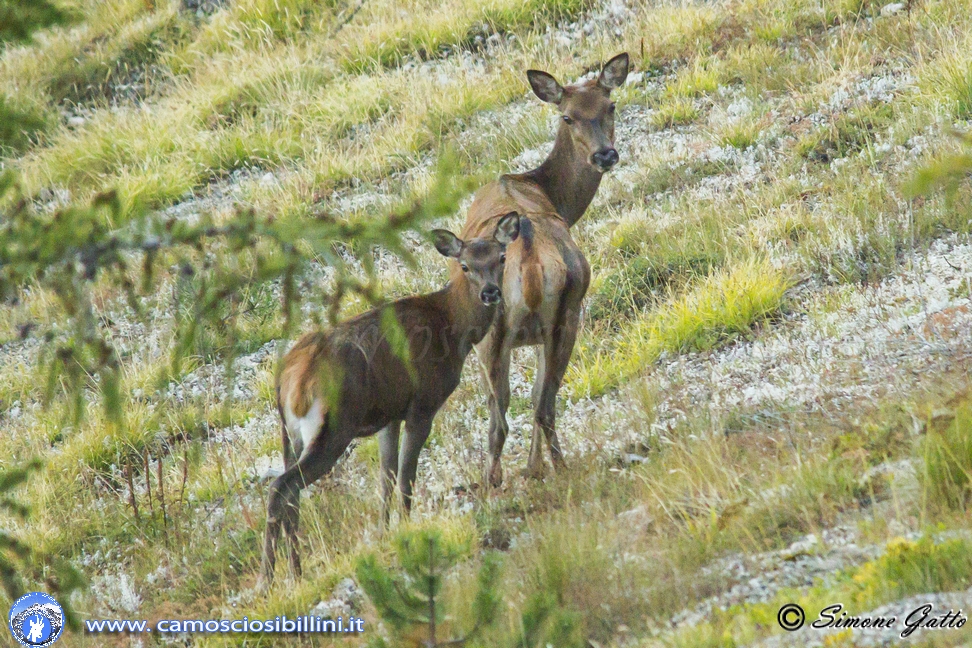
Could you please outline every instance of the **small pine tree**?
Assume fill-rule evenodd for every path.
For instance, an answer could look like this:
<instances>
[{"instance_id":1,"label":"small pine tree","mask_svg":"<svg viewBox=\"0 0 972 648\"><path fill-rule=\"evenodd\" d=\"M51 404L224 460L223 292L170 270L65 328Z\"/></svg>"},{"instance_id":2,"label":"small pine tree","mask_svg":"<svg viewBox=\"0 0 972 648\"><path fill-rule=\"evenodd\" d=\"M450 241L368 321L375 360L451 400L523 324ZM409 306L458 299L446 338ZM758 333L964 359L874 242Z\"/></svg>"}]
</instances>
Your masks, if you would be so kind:
<instances>
[{"instance_id":1,"label":"small pine tree","mask_svg":"<svg viewBox=\"0 0 972 648\"><path fill-rule=\"evenodd\" d=\"M400 534L395 543L400 568L395 573L381 566L373 554L358 560L356 576L384 622L391 627L395 644L435 648L443 646L463 646L481 635L493 622L496 617L501 598L498 587L499 566L494 554L486 554L477 576L477 589L472 608L473 626L463 635L446 639L441 638L443 621L447 618L442 593L444 577L456 564L463 552L458 546L444 542L439 532L430 530ZM384 646L384 640L376 638L371 645Z\"/></svg>"},{"instance_id":2,"label":"small pine tree","mask_svg":"<svg viewBox=\"0 0 972 648\"><path fill-rule=\"evenodd\" d=\"M581 629L576 614L564 609L550 592L540 591L528 598L520 617L519 635L513 642L514 648L541 648L550 645L560 648L580 648L587 645L580 633Z\"/></svg>"},{"instance_id":3,"label":"small pine tree","mask_svg":"<svg viewBox=\"0 0 972 648\"><path fill-rule=\"evenodd\" d=\"M71 593L83 585L83 580L78 571L65 561L38 552L30 544L4 528L0 528L0 581L10 601L14 601L26 592L30 583L34 589L39 589L36 584L43 584L43 590L55 596L64 610L67 626L77 630L81 626L70 602ZM31 510L14 497L13 492L28 480L30 474L41 468L41 462L35 459L22 467L0 471L0 510L17 521L23 522L28 519Z\"/></svg>"}]
</instances>

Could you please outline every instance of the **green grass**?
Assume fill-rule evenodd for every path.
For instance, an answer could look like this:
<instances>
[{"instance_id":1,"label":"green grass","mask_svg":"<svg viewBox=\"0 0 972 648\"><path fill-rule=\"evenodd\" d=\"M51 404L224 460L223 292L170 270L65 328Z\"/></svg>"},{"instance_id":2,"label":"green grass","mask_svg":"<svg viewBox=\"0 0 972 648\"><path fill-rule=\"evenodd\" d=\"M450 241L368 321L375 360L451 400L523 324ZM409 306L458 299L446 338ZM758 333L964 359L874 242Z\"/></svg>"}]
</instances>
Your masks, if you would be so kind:
<instances>
[{"instance_id":1,"label":"green grass","mask_svg":"<svg viewBox=\"0 0 972 648\"><path fill-rule=\"evenodd\" d=\"M943 99L950 104L955 119L966 120L972 117L972 63L966 54L967 49L957 43L949 43L949 49L940 57L929 64L930 68L922 78L926 91L935 102Z\"/></svg>"},{"instance_id":2,"label":"green grass","mask_svg":"<svg viewBox=\"0 0 972 648\"><path fill-rule=\"evenodd\" d=\"M741 85L751 94L757 96L764 94L777 94L811 81L811 69L807 63L787 56L780 48L766 43L741 43L728 49L725 55L722 75L728 83ZM761 26L755 26L758 34Z\"/></svg>"},{"instance_id":3,"label":"green grass","mask_svg":"<svg viewBox=\"0 0 972 648\"><path fill-rule=\"evenodd\" d=\"M935 543L927 534L918 542L901 539L892 540L886 548L886 554L854 571L852 578L858 590L853 596L856 601L862 604L872 606L880 602L898 599L917 593L959 591L967 588L972 582L972 554L968 540L957 538Z\"/></svg>"},{"instance_id":4,"label":"green grass","mask_svg":"<svg viewBox=\"0 0 972 648\"><path fill-rule=\"evenodd\" d=\"M538 23L573 18L588 4L588 0L531 0L527 2L513 2L509 0L492 0L485 4L459 0L444 3L416 2L407 9L391 12L384 8L374 12L365 11L361 19L347 29L347 48L342 54L342 64L349 72L361 72L374 66L385 67L397 65L410 56L426 59L436 58L448 53L451 49L483 44L483 39L495 33L503 34ZM411 16L412 12L423 12L424 20L416 25Z\"/></svg>"},{"instance_id":5,"label":"green grass","mask_svg":"<svg viewBox=\"0 0 972 648\"><path fill-rule=\"evenodd\" d=\"M671 128L691 124L699 117L700 113L693 100L682 97L672 97L661 102L652 114L652 122L658 129Z\"/></svg>"},{"instance_id":6,"label":"green grass","mask_svg":"<svg viewBox=\"0 0 972 648\"><path fill-rule=\"evenodd\" d=\"M664 96L672 98L697 98L711 94L717 90L722 77L721 61L717 59L706 60L696 59L691 65L679 71L675 80L667 84L664 91Z\"/></svg>"},{"instance_id":7,"label":"green grass","mask_svg":"<svg viewBox=\"0 0 972 648\"><path fill-rule=\"evenodd\" d=\"M116 96L120 85L127 84L133 97L143 97L153 91L154 76L151 66L157 63L167 47L185 38L192 28L171 6L168 10L150 14L119 29L117 33L89 48L79 57L58 69L48 81L46 91L53 103L97 104L125 98Z\"/></svg>"},{"instance_id":8,"label":"green grass","mask_svg":"<svg viewBox=\"0 0 972 648\"><path fill-rule=\"evenodd\" d=\"M662 163L648 171L643 177L637 188L638 192L648 195L656 194L674 190L684 189L693 185L704 178L733 171L731 163L719 160L703 160L694 163L679 161Z\"/></svg>"},{"instance_id":9,"label":"green grass","mask_svg":"<svg viewBox=\"0 0 972 648\"><path fill-rule=\"evenodd\" d=\"M798 140L796 144L796 155L815 161L826 162L847 156L873 144L875 136L889 123L892 111L890 106L884 104L876 106L864 106L856 108L824 125L815 129Z\"/></svg>"},{"instance_id":10,"label":"green grass","mask_svg":"<svg viewBox=\"0 0 972 648\"><path fill-rule=\"evenodd\" d=\"M923 446L923 469L921 473L925 496L929 506L940 506L947 510L966 511L972 503L972 407L967 399L960 401L954 412L949 412L944 418L932 419L929 423Z\"/></svg>"},{"instance_id":11,"label":"green grass","mask_svg":"<svg viewBox=\"0 0 972 648\"><path fill-rule=\"evenodd\" d=\"M617 346L609 350L581 348L576 361L568 372L568 386L574 395L599 395L636 375L667 351L706 350L726 340L750 331L753 326L779 311L782 307L788 281L782 272L762 262L746 262L715 273L689 287L683 295L673 296L652 312L623 328Z\"/></svg>"},{"instance_id":12,"label":"green grass","mask_svg":"<svg viewBox=\"0 0 972 648\"><path fill-rule=\"evenodd\" d=\"M16 154L30 147L33 142L45 131L50 127L50 117L43 114L36 105L25 105L20 101L0 96L0 141L0 154Z\"/></svg>"},{"instance_id":13,"label":"green grass","mask_svg":"<svg viewBox=\"0 0 972 648\"><path fill-rule=\"evenodd\" d=\"M691 220L657 231L647 228L640 218L621 225L614 231L610 243L619 258L615 262L599 269L589 293L588 302L588 319L596 325L602 321L616 323L637 315L674 292L682 290L688 282L705 277L724 264L726 256L725 235L726 223L714 212L704 212L698 220Z\"/></svg>"},{"instance_id":14,"label":"green grass","mask_svg":"<svg viewBox=\"0 0 972 648\"><path fill-rule=\"evenodd\" d=\"M783 604L796 603L804 609L808 622L817 619L823 609L839 601L849 615L859 615L882 604L919 593L948 592L965 589L972 580L972 563L969 559L970 544L964 539L937 541L926 535L916 542L900 538L891 539L882 557L832 577L832 584L819 584L806 590L783 589L768 603L735 606L717 614L715 623L707 623L675 633L674 644L681 646L735 646L746 645L773 630L780 632L775 616ZM833 638L825 639L825 645L854 645L843 643L855 635L851 629L834 634Z\"/></svg>"},{"instance_id":15,"label":"green grass","mask_svg":"<svg viewBox=\"0 0 972 648\"><path fill-rule=\"evenodd\" d=\"M749 119L738 119L727 124L718 135L718 141L725 146L730 146L739 150L746 150L756 144L761 132L761 125L759 120Z\"/></svg>"}]
</instances>

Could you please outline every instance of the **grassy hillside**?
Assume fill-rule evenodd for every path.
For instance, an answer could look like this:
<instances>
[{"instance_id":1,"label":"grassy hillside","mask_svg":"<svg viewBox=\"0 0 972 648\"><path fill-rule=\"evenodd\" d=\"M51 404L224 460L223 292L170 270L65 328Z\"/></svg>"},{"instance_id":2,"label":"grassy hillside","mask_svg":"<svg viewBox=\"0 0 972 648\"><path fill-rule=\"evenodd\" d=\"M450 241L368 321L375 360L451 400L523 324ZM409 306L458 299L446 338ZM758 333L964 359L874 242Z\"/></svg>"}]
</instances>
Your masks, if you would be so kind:
<instances>
[{"instance_id":1,"label":"grassy hillside","mask_svg":"<svg viewBox=\"0 0 972 648\"><path fill-rule=\"evenodd\" d=\"M618 163L573 234L593 266L584 327L561 394L558 420L570 470L537 483L521 479L531 427L532 350L514 354L506 484L498 492L485 489L487 411L473 358L420 460L414 526L434 526L466 549L447 587L450 602L467 601L484 554L499 551L504 607L485 645L522 646L522 617L541 593L564 610L532 645L649 646L807 645L824 634L783 633L775 619L781 603L800 602L810 614L837 600L857 614L923 594L951 593L971 609L972 247L968 188L914 197L916 171L955 153L972 116L972 14L961 0L733 0L639 3L632 0L363 0L71 0L79 21L1 53L0 92L6 105L39 113L35 131L2 149L2 166L16 171L36 208L48 212L117 187L124 202L119 227L142 206L190 221L210 213L218 223L241 205L275 217L379 217L429 190L441 152L455 149L460 173L481 184L503 172L535 167L551 148L558 118L528 91L524 70L544 68L565 82L578 80L620 51L629 51L635 68L616 95ZM40 371L44 339L24 332L62 325L52 294L37 288L0 311L0 467L43 456L48 466L22 493L35 514L20 531L50 553L73 560L90 581L75 605L85 618L260 618L303 613L319 603L360 611L367 623L361 646L378 631L374 607L336 587L366 553L393 562L392 542L378 533L377 445L366 439L302 503L304 579L280 578L268 597L254 594L269 477L282 466L273 385L274 362L287 347L277 289L247 294L234 351L241 356L227 385L219 342L202 339L178 376L168 372L179 268L162 268L162 290L142 300L143 318L107 285L96 297L123 357L124 427L107 421L96 401L76 426L59 398L47 403ZM389 297L433 289L445 281L445 265L431 247L415 238L416 272L394 255L378 252L376 270ZM65 646L155 646L159 637L73 634L60 641ZM304 278L301 330L321 319L313 298L329 278L323 272ZM179 645L276 645L273 636L223 637L198 634ZM968 629L919 633L930 645L959 645L972 639ZM860 632L830 635L828 645L868 645ZM327 636L304 636L292 645L330 645ZM463 212L443 224L459 228Z\"/></svg>"}]
</instances>

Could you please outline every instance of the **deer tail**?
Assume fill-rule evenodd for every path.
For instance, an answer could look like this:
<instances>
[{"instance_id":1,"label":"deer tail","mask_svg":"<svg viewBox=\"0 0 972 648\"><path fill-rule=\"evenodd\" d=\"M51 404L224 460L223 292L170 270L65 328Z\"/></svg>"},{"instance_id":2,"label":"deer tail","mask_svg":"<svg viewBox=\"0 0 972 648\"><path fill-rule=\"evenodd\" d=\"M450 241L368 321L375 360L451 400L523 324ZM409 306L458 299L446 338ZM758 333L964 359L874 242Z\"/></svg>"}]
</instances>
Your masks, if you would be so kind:
<instances>
[{"instance_id":1,"label":"deer tail","mask_svg":"<svg viewBox=\"0 0 972 648\"><path fill-rule=\"evenodd\" d=\"M532 222L527 216L521 216L519 237L523 242L523 255L521 263L521 278L524 301L531 312L536 312L543 300L543 268L541 264L534 245L535 230Z\"/></svg>"}]
</instances>

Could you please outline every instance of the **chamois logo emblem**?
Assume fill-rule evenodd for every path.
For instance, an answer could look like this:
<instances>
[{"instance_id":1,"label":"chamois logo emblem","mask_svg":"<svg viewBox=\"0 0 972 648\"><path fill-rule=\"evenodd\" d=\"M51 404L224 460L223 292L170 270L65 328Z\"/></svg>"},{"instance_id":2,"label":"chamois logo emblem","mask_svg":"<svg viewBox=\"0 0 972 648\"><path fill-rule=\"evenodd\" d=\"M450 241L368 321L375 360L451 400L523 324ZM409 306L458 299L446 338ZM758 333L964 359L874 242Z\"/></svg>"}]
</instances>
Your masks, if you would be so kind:
<instances>
[{"instance_id":1,"label":"chamois logo emblem","mask_svg":"<svg viewBox=\"0 0 972 648\"><path fill-rule=\"evenodd\" d=\"M54 598L43 592L31 592L19 598L11 608L8 617L8 624L15 640L23 646L38 648L45 648L55 643L60 637L64 624L64 615L62 607Z\"/></svg>"}]
</instances>

